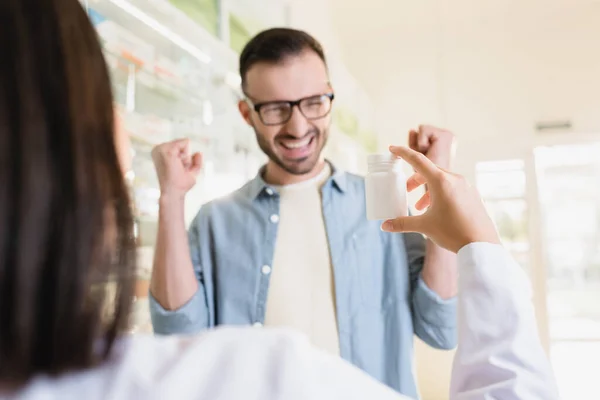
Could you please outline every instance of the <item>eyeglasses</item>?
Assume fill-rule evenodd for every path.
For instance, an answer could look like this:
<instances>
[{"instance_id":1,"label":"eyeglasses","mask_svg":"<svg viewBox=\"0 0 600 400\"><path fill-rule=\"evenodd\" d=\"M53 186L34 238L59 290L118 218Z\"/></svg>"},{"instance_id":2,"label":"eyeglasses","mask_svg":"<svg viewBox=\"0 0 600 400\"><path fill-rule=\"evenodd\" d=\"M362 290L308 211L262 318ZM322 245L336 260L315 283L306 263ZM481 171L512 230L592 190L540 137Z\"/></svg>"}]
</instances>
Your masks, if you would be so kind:
<instances>
[{"instance_id":1,"label":"eyeglasses","mask_svg":"<svg viewBox=\"0 0 600 400\"><path fill-rule=\"evenodd\" d=\"M280 125L287 123L291 118L293 112L293 108L297 106L304 117L309 120L314 120L323 118L329 114L331 110L334 97L333 93L318 95L304 98L294 101L278 101L255 104L251 102L262 123L269 126Z\"/></svg>"}]
</instances>

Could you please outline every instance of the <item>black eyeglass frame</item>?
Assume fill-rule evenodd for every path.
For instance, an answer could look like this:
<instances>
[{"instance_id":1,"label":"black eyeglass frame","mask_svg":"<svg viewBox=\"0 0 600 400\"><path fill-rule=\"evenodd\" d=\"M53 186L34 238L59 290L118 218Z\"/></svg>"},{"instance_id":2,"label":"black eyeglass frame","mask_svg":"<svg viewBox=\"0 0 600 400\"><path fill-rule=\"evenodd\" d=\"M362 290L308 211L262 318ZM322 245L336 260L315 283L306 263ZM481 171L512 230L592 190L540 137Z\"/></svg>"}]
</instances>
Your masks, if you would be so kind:
<instances>
[{"instance_id":1,"label":"black eyeglass frame","mask_svg":"<svg viewBox=\"0 0 600 400\"><path fill-rule=\"evenodd\" d=\"M252 100L247 97L247 101L251 103L253 109L258 115L264 125L269 126L273 126L282 125L288 122L291 118L293 114L293 108L297 106L301 113L306 119L311 120L316 120L324 118L331 113L333 100L335 99L335 94L331 92L329 93L325 93L323 94L310 96L293 101L272 101L259 103L255 104ZM280 122L276 123L265 123L261 114L260 111L263 107L274 104L285 104L289 105L290 109L290 113L286 119ZM325 97L329 98L330 102L330 106L328 111L321 116L317 117L309 117L305 115L300 105L302 102L311 99L318 98L320 97Z\"/></svg>"}]
</instances>

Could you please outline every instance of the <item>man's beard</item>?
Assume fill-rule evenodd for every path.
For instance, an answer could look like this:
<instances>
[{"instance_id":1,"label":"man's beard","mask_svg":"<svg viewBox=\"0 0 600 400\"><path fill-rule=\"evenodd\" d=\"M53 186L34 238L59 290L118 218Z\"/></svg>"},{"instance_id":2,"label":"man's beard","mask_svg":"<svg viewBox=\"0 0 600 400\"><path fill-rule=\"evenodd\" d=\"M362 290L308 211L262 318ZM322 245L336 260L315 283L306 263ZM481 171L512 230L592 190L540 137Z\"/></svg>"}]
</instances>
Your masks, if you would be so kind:
<instances>
[{"instance_id":1,"label":"man's beard","mask_svg":"<svg viewBox=\"0 0 600 400\"><path fill-rule=\"evenodd\" d=\"M264 139L263 135L254 128L255 134L260 148L267 157L281 168L287 172L294 175L302 175L307 174L313 171L317 165L324 147L327 141L329 132L328 128L322 131L315 128L309 131L306 135L314 135L313 141L316 141L316 148L314 152L307 157L292 161L283 159L277 155L274 148L277 144L277 140L289 135L281 134L275 137L272 143L270 143Z\"/></svg>"}]
</instances>

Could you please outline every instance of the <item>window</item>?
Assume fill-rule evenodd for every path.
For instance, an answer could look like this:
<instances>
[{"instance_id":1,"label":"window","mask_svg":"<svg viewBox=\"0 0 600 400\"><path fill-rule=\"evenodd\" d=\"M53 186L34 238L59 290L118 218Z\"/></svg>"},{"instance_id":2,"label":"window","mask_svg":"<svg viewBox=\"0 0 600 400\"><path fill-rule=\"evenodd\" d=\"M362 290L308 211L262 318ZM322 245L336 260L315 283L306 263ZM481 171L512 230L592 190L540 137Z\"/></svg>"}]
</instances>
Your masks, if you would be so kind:
<instances>
[{"instance_id":1,"label":"window","mask_svg":"<svg viewBox=\"0 0 600 400\"><path fill-rule=\"evenodd\" d=\"M529 268L529 249L527 202L525 198L526 192L526 179L523 160L503 160L499 161L481 162L476 165L476 180L478 189L492 218L496 224L502 241L519 263L525 268Z\"/></svg>"},{"instance_id":2,"label":"window","mask_svg":"<svg viewBox=\"0 0 600 400\"><path fill-rule=\"evenodd\" d=\"M547 305L548 309L552 359L563 398L584 399L598 398L591 393L598 393L597 379L591 375L600 369L600 159L600 143L581 145L566 145L535 148L535 158L543 225L543 233L548 293Z\"/></svg>"}]
</instances>

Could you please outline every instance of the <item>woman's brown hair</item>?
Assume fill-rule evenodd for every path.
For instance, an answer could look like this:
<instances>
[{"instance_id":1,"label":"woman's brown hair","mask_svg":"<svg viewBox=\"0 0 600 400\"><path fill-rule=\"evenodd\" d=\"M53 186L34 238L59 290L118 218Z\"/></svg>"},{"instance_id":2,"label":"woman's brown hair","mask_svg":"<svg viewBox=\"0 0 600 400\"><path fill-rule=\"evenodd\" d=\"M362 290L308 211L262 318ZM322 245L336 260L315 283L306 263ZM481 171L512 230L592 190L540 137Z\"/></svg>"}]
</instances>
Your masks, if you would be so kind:
<instances>
[{"instance_id":1,"label":"woman's brown hair","mask_svg":"<svg viewBox=\"0 0 600 400\"><path fill-rule=\"evenodd\" d=\"M102 362L110 355L115 339L126 329L132 297L135 257L132 211L115 147L113 106L109 77L98 39L85 11L77 0L1 0L0 5L0 385L20 386L37 374L52 375L89 368ZM105 285L109 281L114 283L116 291L109 295ZM105 304L109 304L109 312L105 314Z\"/></svg>"}]
</instances>

